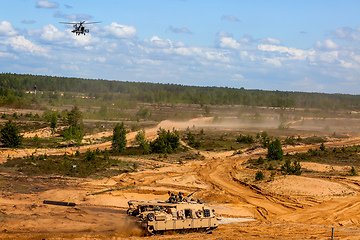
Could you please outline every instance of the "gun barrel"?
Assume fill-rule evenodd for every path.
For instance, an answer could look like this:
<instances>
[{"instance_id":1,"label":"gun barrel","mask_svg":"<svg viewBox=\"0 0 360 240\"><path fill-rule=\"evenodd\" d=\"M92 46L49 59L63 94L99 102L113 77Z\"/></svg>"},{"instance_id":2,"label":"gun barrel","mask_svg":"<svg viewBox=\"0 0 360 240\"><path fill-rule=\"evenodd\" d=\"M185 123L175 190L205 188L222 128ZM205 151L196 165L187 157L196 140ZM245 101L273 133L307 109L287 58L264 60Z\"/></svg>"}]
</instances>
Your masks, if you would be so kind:
<instances>
[{"instance_id":1,"label":"gun barrel","mask_svg":"<svg viewBox=\"0 0 360 240\"><path fill-rule=\"evenodd\" d=\"M186 197L186 198L190 198L191 196L197 192L198 191L195 191L191 193L187 196Z\"/></svg>"},{"instance_id":2,"label":"gun barrel","mask_svg":"<svg viewBox=\"0 0 360 240\"><path fill-rule=\"evenodd\" d=\"M56 201L44 200L43 203L44 204L56 205L61 206L74 206L77 204L70 202L66 202Z\"/></svg>"}]
</instances>

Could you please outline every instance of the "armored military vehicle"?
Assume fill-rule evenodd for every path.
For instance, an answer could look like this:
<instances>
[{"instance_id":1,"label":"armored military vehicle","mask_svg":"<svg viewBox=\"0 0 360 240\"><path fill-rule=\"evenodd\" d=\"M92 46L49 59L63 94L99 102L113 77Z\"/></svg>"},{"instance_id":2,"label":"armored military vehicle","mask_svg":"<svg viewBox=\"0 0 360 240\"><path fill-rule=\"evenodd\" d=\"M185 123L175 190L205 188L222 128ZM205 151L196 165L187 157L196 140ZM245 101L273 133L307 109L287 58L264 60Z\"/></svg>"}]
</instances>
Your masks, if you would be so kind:
<instances>
[{"instance_id":1,"label":"armored military vehicle","mask_svg":"<svg viewBox=\"0 0 360 240\"><path fill-rule=\"evenodd\" d=\"M210 207L200 202L193 201L175 202L175 203L156 201L138 201L130 200L128 203L129 207L127 211L128 215L137 217L140 225L150 234L160 234L166 231L188 231L190 230L199 231L203 230L209 233L218 227L218 223L214 209L210 209Z\"/></svg>"}]
</instances>

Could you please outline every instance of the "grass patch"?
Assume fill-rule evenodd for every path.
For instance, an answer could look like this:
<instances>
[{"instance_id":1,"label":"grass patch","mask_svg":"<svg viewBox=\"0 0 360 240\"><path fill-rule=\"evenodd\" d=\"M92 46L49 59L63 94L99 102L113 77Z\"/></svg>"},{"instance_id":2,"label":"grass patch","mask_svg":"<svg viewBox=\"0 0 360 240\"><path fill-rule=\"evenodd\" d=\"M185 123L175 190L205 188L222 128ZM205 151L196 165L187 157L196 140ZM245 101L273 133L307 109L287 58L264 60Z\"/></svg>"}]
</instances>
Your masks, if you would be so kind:
<instances>
[{"instance_id":1,"label":"grass patch","mask_svg":"<svg viewBox=\"0 0 360 240\"><path fill-rule=\"evenodd\" d=\"M107 177L117 175L126 172L130 172L134 171L133 166L134 166L133 162L128 161L124 161L112 156L112 153L105 153L98 150L89 153L72 155L52 156L41 155L37 156L32 155L24 158L17 158L9 159L1 165L6 170L16 172L20 172L28 176L39 175L59 175L84 178L85 177Z\"/></svg>"},{"instance_id":2,"label":"grass patch","mask_svg":"<svg viewBox=\"0 0 360 240\"><path fill-rule=\"evenodd\" d=\"M281 168L288 159L292 162L296 161L303 162L312 162L332 165L337 166L345 166L360 167L360 145L355 145L353 146L333 148L325 148L324 150L316 149L310 149L304 153L296 153L293 155L288 154L284 155L284 160L279 161L279 160L276 161L272 160L270 161L261 157L257 158L252 158L248 159L248 161L244 163L249 169L268 170L273 171L271 170L281 171ZM353 175L355 170L354 169L352 173Z\"/></svg>"},{"instance_id":3,"label":"grass patch","mask_svg":"<svg viewBox=\"0 0 360 240\"><path fill-rule=\"evenodd\" d=\"M180 134L183 140L190 146L198 150L213 151L226 151L240 149L248 147L253 144L241 143L237 142L237 138L241 133L238 131L226 131L218 129L189 129L186 131L181 131Z\"/></svg>"},{"instance_id":4,"label":"grass patch","mask_svg":"<svg viewBox=\"0 0 360 240\"><path fill-rule=\"evenodd\" d=\"M286 155L283 157L294 159L301 161L324 163L333 165L346 166L360 166L360 145L353 145L355 146L328 148L323 149L325 150L315 149L310 149L305 153L296 153L293 155Z\"/></svg>"},{"instance_id":5,"label":"grass patch","mask_svg":"<svg viewBox=\"0 0 360 240\"><path fill-rule=\"evenodd\" d=\"M311 137L305 138L301 140L302 143L307 144L312 144L321 143L325 142L324 138L317 136L313 136Z\"/></svg>"}]
</instances>

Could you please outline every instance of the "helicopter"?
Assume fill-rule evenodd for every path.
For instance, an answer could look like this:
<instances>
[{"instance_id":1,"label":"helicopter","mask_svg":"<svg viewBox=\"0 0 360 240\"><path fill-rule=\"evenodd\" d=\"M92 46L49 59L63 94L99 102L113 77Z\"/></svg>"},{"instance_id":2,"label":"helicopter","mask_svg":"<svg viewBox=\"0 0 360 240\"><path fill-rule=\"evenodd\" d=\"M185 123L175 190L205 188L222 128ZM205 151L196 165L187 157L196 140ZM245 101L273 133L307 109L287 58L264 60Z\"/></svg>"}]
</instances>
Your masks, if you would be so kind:
<instances>
[{"instance_id":1,"label":"helicopter","mask_svg":"<svg viewBox=\"0 0 360 240\"><path fill-rule=\"evenodd\" d=\"M74 30L72 30L72 33L75 33L77 35L83 34L84 35L87 33L89 33L89 29L87 29L82 25L89 24L102 23L100 22L88 22L82 21L78 23L70 22L61 22L59 23L68 24L73 24Z\"/></svg>"}]
</instances>

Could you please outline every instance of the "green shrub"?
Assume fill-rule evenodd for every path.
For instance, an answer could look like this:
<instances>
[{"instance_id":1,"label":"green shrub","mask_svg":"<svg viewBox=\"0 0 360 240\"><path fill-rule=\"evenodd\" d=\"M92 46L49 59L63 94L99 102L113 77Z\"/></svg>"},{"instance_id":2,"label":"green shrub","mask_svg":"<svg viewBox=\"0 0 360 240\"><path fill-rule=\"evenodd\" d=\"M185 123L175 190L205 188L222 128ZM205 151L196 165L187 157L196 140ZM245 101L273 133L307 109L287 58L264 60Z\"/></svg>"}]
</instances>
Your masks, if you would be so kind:
<instances>
[{"instance_id":1,"label":"green shrub","mask_svg":"<svg viewBox=\"0 0 360 240\"><path fill-rule=\"evenodd\" d=\"M86 150L84 161L90 162L88 161L94 161L96 158L96 152L94 151L89 150L91 149L87 149L87 152Z\"/></svg>"},{"instance_id":2,"label":"green shrub","mask_svg":"<svg viewBox=\"0 0 360 240\"><path fill-rule=\"evenodd\" d=\"M173 132L170 132L170 130L167 131L163 129L159 128L158 133L157 131L158 136L155 140L150 143L151 152L156 153L167 153L171 154L172 153L178 149L180 145L180 137L178 132L174 128Z\"/></svg>"},{"instance_id":3,"label":"green shrub","mask_svg":"<svg viewBox=\"0 0 360 240\"><path fill-rule=\"evenodd\" d=\"M146 140L145 135L145 130L143 129L139 131L138 132L135 137L136 142L139 146L139 149L143 149L143 154L149 154L150 152L150 146L148 140Z\"/></svg>"},{"instance_id":4,"label":"green shrub","mask_svg":"<svg viewBox=\"0 0 360 240\"><path fill-rule=\"evenodd\" d=\"M320 148L321 151L325 151L326 149L324 143L321 143Z\"/></svg>"},{"instance_id":5,"label":"green shrub","mask_svg":"<svg viewBox=\"0 0 360 240\"><path fill-rule=\"evenodd\" d=\"M149 108L140 107L139 111L137 112L136 116L141 118L145 120L149 119L152 115L152 114Z\"/></svg>"},{"instance_id":6,"label":"green shrub","mask_svg":"<svg viewBox=\"0 0 360 240\"><path fill-rule=\"evenodd\" d=\"M288 129L290 128L290 124L281 123L278 127L279 130L283 130Z\"/></svg>"},{"instance_id":7,"label":"green shrub","mask_svg":"<svg viewBox=\"0 0 360 240\"><path fill-rule=\"evenodd\" d=\"M258 158L256 163L260 165L264 164L264 160L261 156Z\"/></svg>"},{"instance_id":8,"label":"green shrub","mask_svg":"<svg viewBox=\"0 0 360 240\"><path fill-rule=\"evenodd\" d=\"M132 170L136 172L138 170L138 166L137 163L134 162L132 167L133 169Z\"/></svg>"},{"instance_id":9,"label":"green shrub","mask_svg":"<svg viewBox=\"0 0 360 240\"><path fill-rule=\"evenodd\" d=\"M288 159L285 161L285 164L281 166L281 171L285 172L284 173L284 174L293 175L301 175L302 171L301 170L301 166L299 161L295 160L292 166L291 161L292 160Z\"/></svg>"},{"instance_id":10,"label":"green shrub","mask_svg":"<svg viewBox=\"0 0 360 240\"><path fill-rule=\"evenodd\" d=\"M263 131L260 136L261 140L260 138L260 143L261 143L263 148L268 148L268 147L270 143L271 139L265 131Z\"/></svg>"},{"instance_id":11,"label":"green shrub","mask_svg":"<svg viewBox=\"0 0 360 240\"><path fill-rule=\"evenodd\" d=\"M66 122L69 126L78 127L81 125L83 116L82 112L80 110L77 105L75 105L70 112L67 112L65 118L66 118L65 120Z\"/></svg>"},{"instance_id":12,"label":"green shrub","mask_svg":"<svg viewBox=\"0 0 360 240\"><path fill-rule=\"evenodd\" d=\"M255 176L255 179L256 181L260 181L264 179L264 175L262 171L258 171Z\"/></svg>"},{"instance_id":13,"label":"green shrub","mask_svg":"<svg viewBox=\"0 0 360 240\"><path fill-rule=\"evenodd\" d=\"M282 146L280 140L281 139L276 139L275 141L271 141L268 146L268 151L267 156L266 154L267 159L272 160L282 160L283 158L283 153Z\"/></svg>"},{"instance_id":14,"label":"green shrub","mask_svg":"<svg viewBox=\"0 0 360 240\"><path fill-rule=\"evenodd\" d=\"M105 147L104 156L104 161L109 161L110 159L109 152Z\"/></svg>"},{"instance_id":15,"label":"green shrub","mask_svg":"<svg viewBox=\"0 0 360 240\"><path fill-rule=\"evenodd\" d=\"M195 137L189 130L186 136L186 141L187 139L188 143L191 147L198 148L201 146L201 143L198 139L197 141Z\"/></svg>"},{"instance_id":16,"label":"green shrub","mask_svg":"<svg viewBox=\"0 0 360 240\"><path fill-rule=\"evenodd\" d=\"M5 124L5 125L0 131L0 139L3 144L8 147L19 147L22 145L23 137L20 133L20 131L17 125L12 120L8 120Z\"/></svg>"},{"instance_id":17,"label":"green shrub","mask_svg":"<svg viewBox=\"0 0 360 240\"><path fill-rule=\"evenodd\" d=\"M127 142L126 135L126 131L123 121L120 125L119 122L115 127L113 131L112 148L114 151L118 152L122 152L126 147Z\"/></svg>"},{"instance_id":18,"label":"green shrub","mask_svg":"<svg viewBox=\"0 0 360 240\"><path fill-rule=\"evenodd\" d=\"M236 142L241 143L251 144L254 143L254 139L253 136L249 135L245 136L241 134L237 137Z\"/></svg>"},{"instance_id":19,"label":"green shrub","mask_svg":"<svg viewBox=\"0 0 360 240\"><path fill-rule=\"evenodd\" d=\"M65 130L63 137L64 141L68 141L75 140L79 146L81 144L83 137L82 128L79 126L80 127L70 126Z\"/></svg>"},{"instance_id":20,"label":"green shrub","mask_svg":"<svg viewBox=\"0 0 360 240\"><path fill-rule=\"evenodd\" d=\"M40 139L37 134L32 138L32 140L33 142L36 147L40 147L41 146Z\"/></svg>"},{"instance_id":21,"label":"green shrub","mask_svg":"<svg viewBox=\"0 0 360 240\"><path fill-rule=\"evenodd\" d=\"M285 144L294 146L295 144L295 137L293 136L288 136L290 137L286 137L285 142L284 140Z\"/></svg>"},{"instance_id":22,"label":"green shrub","mask_svg":"<svg viewBox=\"0 0 360 240\"><path fill-rule=\"evenodd\" d=\"M355 168L356 167L352 167L350 171L351 176L357 176L358 174Z\"/></svg>"}]
</instances>

